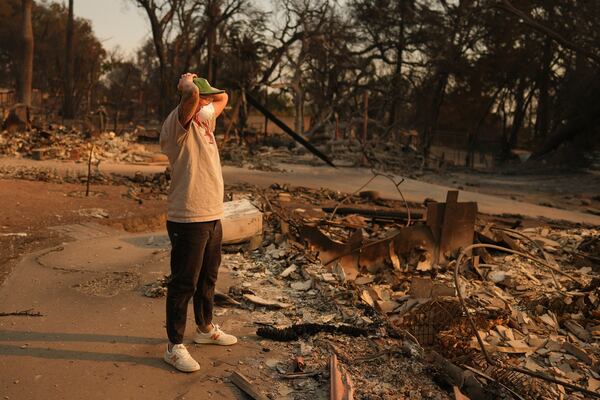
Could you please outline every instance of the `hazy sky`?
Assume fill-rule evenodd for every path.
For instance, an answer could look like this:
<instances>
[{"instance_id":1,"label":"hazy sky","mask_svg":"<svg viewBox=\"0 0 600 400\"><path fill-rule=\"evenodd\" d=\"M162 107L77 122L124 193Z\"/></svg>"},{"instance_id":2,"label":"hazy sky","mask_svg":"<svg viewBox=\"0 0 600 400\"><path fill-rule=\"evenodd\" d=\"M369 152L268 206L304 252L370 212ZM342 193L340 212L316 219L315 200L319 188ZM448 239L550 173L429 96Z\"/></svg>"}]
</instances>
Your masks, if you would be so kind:
<instances>
[{"instance_id":1,"label":"hazy sky","mask_svg":"<svg viewBox=\"0 0 600 400\"><path fill-rule=\"evenodd\" d=\"M132 0L74 0L74 12L75 16L85 18L91 21L95 34L101 41L107 50L111 50L118 46L121 48L124 55L133 55L141 45L144 39L150 37L151 33L149 24L145 12L134 5ZM269 4L269 0L257 0L253 3L263 6ZM48 0L54 2L68 4L66 0Z\"/></svg>"},{"instance_id":2,"label":"hazy sky","mask_svg":"<svg viewBox=\"0 0 600 400\"><path fill-rule=\"evenodd\" d=\"M150 28L143 10L139 9L133 5L131 0L74 0L74 12L75 16L85 18L90 20L92 24L94 32L107 50L112 50L118 45L122 50L125 55L133 54L141 44L145 38L149 37L150 33ZM51 2L68 3L64 0L55 0Z\"/></svg>"}]
</instances>

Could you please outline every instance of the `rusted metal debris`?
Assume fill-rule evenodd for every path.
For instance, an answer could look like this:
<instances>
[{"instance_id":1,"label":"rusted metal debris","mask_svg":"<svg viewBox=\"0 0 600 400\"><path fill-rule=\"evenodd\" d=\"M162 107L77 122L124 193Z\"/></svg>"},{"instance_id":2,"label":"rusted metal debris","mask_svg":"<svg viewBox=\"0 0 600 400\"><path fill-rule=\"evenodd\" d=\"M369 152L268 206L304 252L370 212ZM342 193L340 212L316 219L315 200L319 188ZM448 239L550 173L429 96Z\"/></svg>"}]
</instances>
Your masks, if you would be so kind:
<instances>
[{"instance_id":1,"label":"rusted metal debris","mask_svg":"<svg viewBox=\"0 0 600 400\"><path fill-rule=\"evenodd\" d=\"M474 229L477 213L477 203L472 202L458 203L458 191L448 191L445 203L430 202L427 206L427 214L426 218L427 224L430 228L437 244L437 251L434 255L433 262L436 264L446 264L458 250L467 246L473 244L474 234Z\"/></svg>"},{"instance_id":2,"label":"rusted metal debris","mask_svg":"<svg viewBox=\"0 0 600 400\"><path fill-rule=\"evenodd\" d=\"M346 243L334 241L325 235L315 226L301 226L298 241L308 244L311 249L318 252L320 261L327 265L337 261L342 265L349 280L354 280L361 270L365 269L372 273L378 271L384 264L393 265L397 270L405 272L412 269L419 271L427 271L440 264L445 264L452 253L456 254L458 250L473 243L475 219L477 212L477 203L457 203L458 192L450 191L446 203L429 203L427 213L427 225L415 225L390 232L387 238L376 241L365 241L361 230L356 230ZM370 210L370 216L390 217L389 211Z\"/></svg>"},{"instance_id":3,"label":"rusted metal debris","mask_svg":"<svg viewBox=\"0 0 600 400\"><path fill-rule=\"evenodd\" d=\"M325 265L330 265L335 262L339 263L343 268L348 280L353 281L363 269L373 274L388 265L392 265L399 271L407 271L411 270L426 271L432 269L433 257L436 247L432 234L429 228L423 225L404 228L392 232L387 238L375 241L364 242L362 231L358 229L346 243L338 242L331 239L315 226L303 225L300 229L298 241L308 244L308 248L318 253L319 260Z\"/></svg>"},{"instance_id":4,"label":"rusted metal debris","mask_svg":"<svg viewBox=\"0 0 600 400\"><path fill-rule=\"evenodd\" d=\"M330 360L330 400L353 400L354 396L354 390L351 378L350 376L339 363L336 355L332 353Z\"/></svg>"}]
</instances>

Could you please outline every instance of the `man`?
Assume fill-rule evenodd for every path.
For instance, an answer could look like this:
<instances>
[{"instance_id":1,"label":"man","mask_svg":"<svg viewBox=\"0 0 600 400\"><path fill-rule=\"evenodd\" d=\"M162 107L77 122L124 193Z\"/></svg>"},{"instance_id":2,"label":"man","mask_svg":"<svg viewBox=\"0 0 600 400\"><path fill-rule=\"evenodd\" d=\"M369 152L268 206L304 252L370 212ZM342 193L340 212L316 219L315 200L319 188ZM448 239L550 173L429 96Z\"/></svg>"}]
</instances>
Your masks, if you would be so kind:
<instances>
[{"instance_id":1,"label":"man","mask_svg":"<svg viewBox=\"0 0 600 400\"><path fill-rule=\"evenodd\" d=\"M194 342L201 344L232 345L238 341L235 337L225 333L212 323L213 300L221 254L223 203L224 187L218 150L214 136L216 121L227 103L228 97L224 91L212 87L205 79L199 78L193 73L183 74L178 84L181 100L179 104L164 121L160 136L161 151L168 156L171 169L171 184L168 199L167 228L172 247L171 254L171 279L168 285L166 305L167 334L169 341L164 357L165 361L181 371L192 372L199 369L199 365L191 356L183 344L183 338L186 324L188 303L192 297L196 326Z\"/></svg>"}]
</instances>

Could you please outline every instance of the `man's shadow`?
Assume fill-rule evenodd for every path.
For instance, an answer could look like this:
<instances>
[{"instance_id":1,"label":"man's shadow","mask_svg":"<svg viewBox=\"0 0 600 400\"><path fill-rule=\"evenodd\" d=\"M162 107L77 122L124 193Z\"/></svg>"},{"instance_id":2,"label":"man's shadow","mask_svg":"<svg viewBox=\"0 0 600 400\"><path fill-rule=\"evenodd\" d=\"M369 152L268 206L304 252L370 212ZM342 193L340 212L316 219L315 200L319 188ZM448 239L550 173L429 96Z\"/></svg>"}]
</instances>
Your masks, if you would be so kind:
<instances>
[{"instance_id":1,"label":"man's shadow","mask_svg":"<svg viewBox=\"0 0 600 400\"><path fill-rule=\"evenodd\" d=\"M16 345L0 344L0 356L23 356L50 359L114 362L140 364L171 371L170 367L165 364L160 357L140 357L127 354L92 352L77 350L69 350L33 347L21 347ZM14 342L18 341L25 342L59 342L63 343L74 342L89 342L154 345L163 344L165 339L130 336L72 333L53 333L18 331L0 331L0 342L7 341Z\"/></svg>"}]
</instances>

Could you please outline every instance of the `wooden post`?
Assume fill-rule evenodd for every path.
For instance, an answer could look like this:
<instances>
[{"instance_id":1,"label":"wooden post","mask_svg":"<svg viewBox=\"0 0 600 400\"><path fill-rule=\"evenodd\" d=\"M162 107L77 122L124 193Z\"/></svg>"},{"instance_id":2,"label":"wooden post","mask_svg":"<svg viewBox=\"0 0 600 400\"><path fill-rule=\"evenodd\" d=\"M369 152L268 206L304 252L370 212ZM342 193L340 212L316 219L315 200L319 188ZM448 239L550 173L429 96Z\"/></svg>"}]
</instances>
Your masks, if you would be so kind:
<instances>
[{"instance_id":1,"label":"wooden post","mask_svg":"<svg viewBox=\"0 0 600 400\"><path fill-rule=\"evenodd\" d=\"M245 133L247 122L248 114L248 110L246 93L245 88L242 88L240 94L240 106L238 116L238 126L239 130L238 135L238 143L242 143Z\"/></svg>"},{"instance_id":2,"label":"wooden post","mask_svg":"<svg viewBox=\"0 0 600 400\"><path fill-rule=\"evenodd\" d=\"M334 114L335 118L335 139L338 140L340 139L339 120L339 115L337 112Z\"/></svg>"},{"instance_id":3,"label":"wooden post","mask_svg":"<svg viewBox=\"0 0 600 400\"><path fill-rule=\"evenodd\" d=\"M362 139L363 144L366 143L368 131L368 101L369 95L368 91L365 91L363 96L364 110L363 128Z\"/></svg>"},{"instance_id":4,"label":"wooden post","mask_svg":"<svg viewBox=\"0 0 600 400\"><path fill-rule=\"evenodd\" d=\"M90 184L91 176L91 165L92 157L95 146L95 144L92 144L92 146L90 150L88 161L88 172L86 186L86 197L89 197Z\"/></svg>"}]
</instances>

